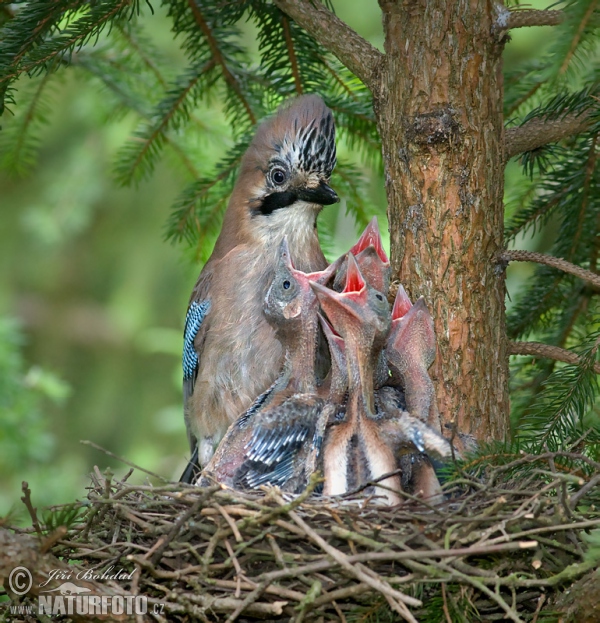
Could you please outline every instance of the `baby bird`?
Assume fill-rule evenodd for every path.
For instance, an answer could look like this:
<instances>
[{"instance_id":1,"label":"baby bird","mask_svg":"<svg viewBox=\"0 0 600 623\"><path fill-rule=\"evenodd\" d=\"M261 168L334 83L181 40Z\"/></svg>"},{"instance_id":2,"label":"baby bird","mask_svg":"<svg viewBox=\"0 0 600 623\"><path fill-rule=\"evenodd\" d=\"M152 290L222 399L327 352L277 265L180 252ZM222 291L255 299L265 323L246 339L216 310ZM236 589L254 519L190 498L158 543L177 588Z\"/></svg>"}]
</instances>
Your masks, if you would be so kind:
<instances>
[{"instance_id":1,"label":"baby bird","mask_svg":"<svg viewBox=\"0 0 600 623\"><path fill-rule=\"evenodd\" d=\"M323 450L323 460L325 483L323 491L324 495L336 495L345 493L368 482L396 470L394 454L382 437L374 414L373 391L373 371L380 351L383 346L390 327L390 311L386 296L368 285L360 272L353 254L349 253L345 288L340 294L317 283L310 283L336 332L344 339L348 379L348 397L345 420L334 424L328 429ZM400 478L394 475L382 480L375 491L390 505L399 503Z\"/></svg>"},{"instance_id":2,"label":"baby bird","mask_svg":"<svg viewBox=\"0 0 600 623\"><path fill-rule=\"evenodd\" d=\"M385 356L392 373L385 386L376 391L376 406L381 419L381 427L394 450L402 471L402 486L405 491L425 498L434 503L441 502L443 498L440 485L429 455L444 459L450 458L452 454L451 444L439 433L439 422L430 419L430 411L437 415L433 402L434 394L433 384L427 371L435 355L435 338L432 320L422 297L413 306L404 288L400 285L392 311L392 327L386 343Z\"/></svg>"},{"instance_id":3,"label":"baby bird","mask_svg":"<svg viewBox=\"0 0 600 623\"><path fill-rule=\"evenodd\" d=\"M392 375L392 380L389 384L403 387L407 411L425 422L439 426L439 420L434 402L434 387L428 372L436 353L436 342L433 321L422 296L413 305L403 287L399 286L392 312L392 325L386 346L386 356Z\"/></svg>"},{"instance_id":4,"label":"baby bird","mask_svg":"<svg viewBox=\"0 0 600 623\"><path fill-rule=\"evenodd\" d=\"M285 349L285 362L282 374L259 405L254 405L231 426L205 471L204 475L234 488L251 489L264 484L278 485L284 491L297 493L303 490L315 468L326 424L336 407L318 394L315 374L318 334L317 300L309 284L313 281L326 282L332 277L337 265L333 265L324 271L306 274L293 268L287 241L285 237L279 248L277 269L264 301L264 314Z\"/></svg>"},{"instance_id":5,"label":"baby bird","mask_svg":"<svg viewBox=\"0 0 600 623\"><path fill-rule=\"evenodd\" d=\"M354 255L361 273L367 284L383 294L387 294L389 287L391 271L390 263L384 249L378 225L377 217L373 217L355 244L348 253ZM334 281L333 289L339 292L343 290L346 279L347 260L342 263ZM342 258L346 258L348 254Z\"/></svg>"}]
</instances>

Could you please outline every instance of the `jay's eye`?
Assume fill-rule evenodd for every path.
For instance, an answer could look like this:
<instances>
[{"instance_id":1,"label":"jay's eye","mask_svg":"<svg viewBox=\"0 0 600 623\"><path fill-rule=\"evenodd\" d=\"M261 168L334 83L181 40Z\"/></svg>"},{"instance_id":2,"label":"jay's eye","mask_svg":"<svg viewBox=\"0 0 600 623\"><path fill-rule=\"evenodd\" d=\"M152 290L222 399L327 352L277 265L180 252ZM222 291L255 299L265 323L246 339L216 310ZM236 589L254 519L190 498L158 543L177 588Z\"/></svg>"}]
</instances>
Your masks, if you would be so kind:
<instances>
[{"instance_id":1,"label":"jay's eye","mask_svg":"<svg viewBox=\"0 0 600 623\"><path fill-rule=\"evenodd\" d=\"M271 170L271 179L275 185L280 185L284 184L287 179L287 173L284 169L279 167L276 167Z\"/></svg>"},{"instance_id":2,"label":"jay's eye","mask_svg":"<svg viewBox=\"0 0 600 623\"><path fill-rule=\"evenodd\" d=\"M286 289L286 290L290 288L291 284L289 280L285 280L283 283L283 288Z\"/></svg>"}]
</instances>

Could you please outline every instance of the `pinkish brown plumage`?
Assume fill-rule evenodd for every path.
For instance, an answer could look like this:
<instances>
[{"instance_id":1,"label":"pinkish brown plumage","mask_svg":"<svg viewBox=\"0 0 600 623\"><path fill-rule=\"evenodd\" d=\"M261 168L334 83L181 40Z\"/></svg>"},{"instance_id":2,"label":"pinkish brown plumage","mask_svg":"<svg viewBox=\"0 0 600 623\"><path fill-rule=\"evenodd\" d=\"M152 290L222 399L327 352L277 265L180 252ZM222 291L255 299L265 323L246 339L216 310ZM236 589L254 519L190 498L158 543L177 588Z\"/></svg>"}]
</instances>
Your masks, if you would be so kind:
<instances>
[{"instance_id":1,"label":"pinkish brown plumage","mask_svg":"<svg viewBox=\"0 0 600 623\"><path fill-rule=\"evenodd\" d=\"M309 284L313 281L327 282L335 270L335 264L324 271L307 274L293 268L287 243L285 237L279 249L279 262L264 302L265 316L286 351L284 370L264 400L255 405L230 426L224 438L205 470L203 482L214 480L231 487L249 489L265 484L277 485L284 491L299 492L304 488L315 468L326 424L335 407L318 392L315 371L318 336L317 300Z\"/></svg>"},{"instance_id":2,"label":"pinkish brown plumage","mask_svg":"<svg viewBox=\"0 0 600 623\"><path fill-rule=\"evenodd\" d=\"M262 313L263 301L273 275L280 243L286 234L297 269L307 272L323 270L327 265L317 238L316 219L323 206L336 202L339 198L327 183L335 164L335 130L331 112L317 95L309 95L298 98L282 108L259 127L241 163L240 172L225 214L222 229L212 254L202 271L190 299L184 336L184 409L191 449L194 455L181 480L189 482L193 479L197 464L205 465L230 424L251 406L254 400L274 382L282 367L283 349Z\"/></svg>"}]
</instances>

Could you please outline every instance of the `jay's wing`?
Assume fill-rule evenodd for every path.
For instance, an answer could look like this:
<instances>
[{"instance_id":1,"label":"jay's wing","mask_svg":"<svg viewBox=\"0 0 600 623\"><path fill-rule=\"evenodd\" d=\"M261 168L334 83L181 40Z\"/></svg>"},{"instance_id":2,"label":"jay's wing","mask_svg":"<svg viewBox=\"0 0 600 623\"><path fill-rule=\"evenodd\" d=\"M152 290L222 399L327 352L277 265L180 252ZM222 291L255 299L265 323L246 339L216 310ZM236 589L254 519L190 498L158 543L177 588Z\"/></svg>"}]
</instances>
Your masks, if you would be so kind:
<instances>
[{"instance_id":1,"label":"jay's wing","mask_svg":"<svg viewBox=\"0 0 600 623\"><path fill-rule=\"evenodd\" d=\"M293 397L281 405L266 412L256 421L252 437L246 447L247 457L236 475L236 487L251 489L267 484L283 488L295 476L302 476L304 464L311 453L319 450L322 440L317 422L323 409L323 401L318 399L306 401Z\"/></svg>"},{"instance_id":2,"label":"jay's wing","mask_svg":"<svg viewBox=\"0 0 600 623\"><path fill-rule=\"evenodd\" d=\"M184 332L184 338L182 362L183 372L183 391L184 405L186 405L193 392L195 383L198 373L200 361L199 350L196 343L196 339L199 333L203 323L210 309L210 299L203 300L192 300L187 310ZM191 433L189 424L186 420L191 450L193 450L197 442Z\"/></svg>"},{"instance_id":3,"label":"jay's wing","mask_svg":"<svg viewBox=\"0 0 600 623\"><path fill-rule=\"evenodd\" d=\"M199 366L199 355L195 345L195 341L204 320L210 309L210 300L197 301L192 299L187 311L184 332L184 338L182 362L183 372L183 394L184 414L189 444L192 455L179 481L190 485L195 481L200 472L200 466L198 456L198 441L192 431L186 406L193 392Z\"/></svg>"},{"instance_id":4,"label":"jay's wing","mask_svg":"<svg viewBox=\"0 0 600 623\"><path fill-rule=\"evenodd\" d=\"M192 456L179 481L190 484L195 480L200 471L198 456L198 441L194 434L189 420L188 403L193 393L200 363L204 329L206 325L206 318L210 311L211 304L209 294L209 288L212 276L212 271L208 263L200 275L192 294L186 315L182 358L183 378L183 396L184 414L189 444Z\"/></svg>"}]
</instances>

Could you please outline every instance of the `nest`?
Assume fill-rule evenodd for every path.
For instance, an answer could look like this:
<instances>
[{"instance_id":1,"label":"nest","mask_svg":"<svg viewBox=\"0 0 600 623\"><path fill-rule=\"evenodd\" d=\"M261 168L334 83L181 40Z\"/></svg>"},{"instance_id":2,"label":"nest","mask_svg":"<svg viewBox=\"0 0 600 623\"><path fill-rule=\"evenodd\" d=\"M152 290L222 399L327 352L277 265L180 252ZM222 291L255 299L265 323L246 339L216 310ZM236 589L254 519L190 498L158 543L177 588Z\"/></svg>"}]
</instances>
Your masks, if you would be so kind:
<instances>
[{"instance_id":1,"label":"nest","mask_svg":"<svg viewBox=\"0 0 600 623\"><path fill-rule=\"evenodd\" d=\"M444 485L447 501L435 507L409 496L399 508L387 508L368 497L320 498L311 494L319 479L316 474L304 494L292 498L271 487L248 495L219 487L202 488L168 484L161 486L135 486L98 470L93 475L87 503L82 504L79 519L67 530L47 525L46 549L83 569L123 568L133 573L130 584L120 582L117 589L148 596L148 603L161 605L147 616L159 621L320 621L465 621L547 621L550 611L577 612L578 623L600 619L585 617L585 589L575 604L566 602L564 589L579 581L584 588L593 586L587 579L598 567L599 552L587 547L588 532L600 526L600 465L582 454L548 453L538 456L521 456L493 469L473 461L467 472L459 471ZM599 602L597 594L589 606L591 613ZM117 588L116 583L106 582L105 589Z\"/></svg>"}]
</instances>

